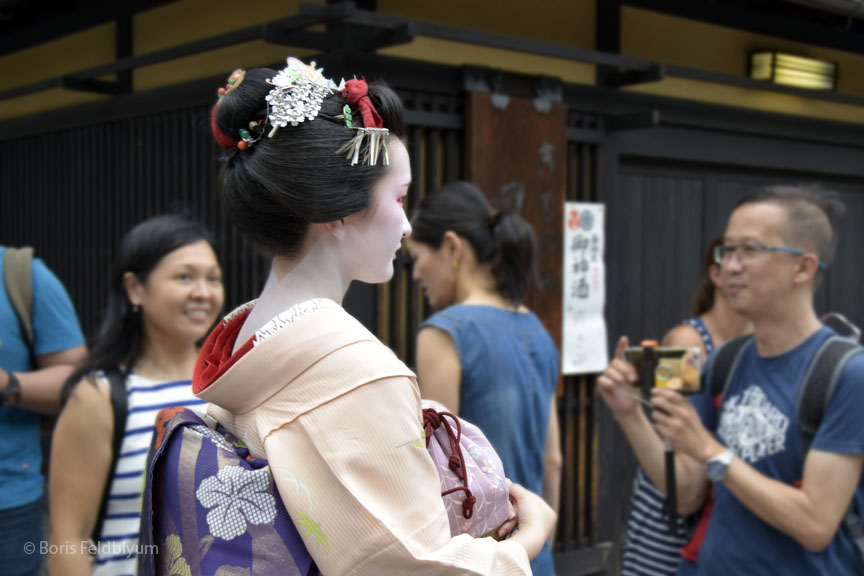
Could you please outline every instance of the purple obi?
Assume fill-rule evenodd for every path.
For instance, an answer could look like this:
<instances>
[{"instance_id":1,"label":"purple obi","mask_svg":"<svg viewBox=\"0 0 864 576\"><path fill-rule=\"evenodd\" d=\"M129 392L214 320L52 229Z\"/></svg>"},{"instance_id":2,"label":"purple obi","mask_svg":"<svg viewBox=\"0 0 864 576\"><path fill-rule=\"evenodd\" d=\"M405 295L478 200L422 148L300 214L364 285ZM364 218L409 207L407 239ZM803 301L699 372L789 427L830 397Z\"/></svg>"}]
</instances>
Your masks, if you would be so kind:
<instances>
[{"instance_id":1,"label":"purple obi","mask_svg":"<svg viewBox=\"0 0 864 576\"><path fill-rule=\"evenodd\" d=\"M156 574L207 575L224 574L315 576L318 572L278 493L267 461L253 458L244 444L221 426L212 429L194 411L184 408L170 408L159 412L147 471L140 536L143 553L139 554L138 576ZM476 426L458 419L439 404L424 399L423 410L427 449L437 468L452 533L483 537L495 530L507 519L509 498L502 463L486 438Z\"/></svg>"},{"instance_id":2,"label":"purple obi","mask_svg":"<svg viewBox=\"0 0 864 576\"><path fill-rule=\"evenodd\" d=\"M158 416L151 455L152 463L148 466L141 526L141 551L150 552L158 549L158 554L139 554L138 576L182 574L202 575L229 574L307 576L318 572L277 491L267 461L253 458L242 443L219 425L214 431L193 411L183 408L164 409Z\"/></svg>"}]
</instances>

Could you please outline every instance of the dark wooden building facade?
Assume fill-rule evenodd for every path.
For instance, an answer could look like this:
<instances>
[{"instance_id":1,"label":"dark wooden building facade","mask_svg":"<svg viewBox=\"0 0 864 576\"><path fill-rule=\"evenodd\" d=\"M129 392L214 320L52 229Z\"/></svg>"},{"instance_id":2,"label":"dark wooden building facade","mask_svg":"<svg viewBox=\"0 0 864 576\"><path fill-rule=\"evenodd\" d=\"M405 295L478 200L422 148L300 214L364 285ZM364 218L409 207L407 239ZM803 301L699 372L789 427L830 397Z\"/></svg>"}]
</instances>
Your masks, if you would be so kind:
<instances>
[{"instance_id":1,"label":"dark wooden building facade","mask_svg":"<svg viewBox=\"0 0 864 576\"><path fill-rule=\"evenodd\" d=\"M608 6L597 4L597 51L420 22L354 7L315 5L299 9L295 20L275 22L261 34L313 52L331 76L363 74L388 80L405 99L414 183L409 194L409 212L423 196L448 180L470 178L500 205L519 209L539 233L541 289L528 299L560 344L563 218L564 200L604 202L606 206L606 315L610 344L622 333L634 339L657 338L687 314L706 245L723 230L732 207L746 193L760 186L779 183L816 183L838 192L848 207L837 258L817 296L819 311L839 311L864 326L864 304L854 289L861 277L856 247L864 238L864 130L863 125L697 101L626 89L669 75L687 77L688 71L621 55ZM201 220L216 233L229 308L256 296L267 273L267 265L227 223L216 200L218 150L209 134L208 116L221 75L146 91L128 91L109 99L0 120L0 244L31 245L67 285L86 331L93 334L107 290L108 273L119 238L136 222L159 213L179 211ZM594 391L594 376L562 378L559 396L565 462L561 520L555 543L559 574L617 573L616 545L620 543L634 465L630 450ZM594 66L598 81L587 85L522 71L414 60L375 52L375 48L406 43L423 34L464 42L477 48L494 47ZM412 280L410 259L399 256L393 282L381 287L353 285L345 303L411 366L414 358L414 331L430 309ZM749 82L707 73L704 81L756 90ZM149 62L118 57L120 68L96 71L121 75ZM864 97L828 94L825 101L864 108ZM555 168L540 171L537 149L549 144ZM0 92L0 98L26 97L26 87ZM805 97L792 90L780 90L785 97ZM326 32L310 31L315 23L326 25ZM233 45L229 37L214 45ZM620 12L623 2L610 2Z\"/></svg>"}]
</instances>

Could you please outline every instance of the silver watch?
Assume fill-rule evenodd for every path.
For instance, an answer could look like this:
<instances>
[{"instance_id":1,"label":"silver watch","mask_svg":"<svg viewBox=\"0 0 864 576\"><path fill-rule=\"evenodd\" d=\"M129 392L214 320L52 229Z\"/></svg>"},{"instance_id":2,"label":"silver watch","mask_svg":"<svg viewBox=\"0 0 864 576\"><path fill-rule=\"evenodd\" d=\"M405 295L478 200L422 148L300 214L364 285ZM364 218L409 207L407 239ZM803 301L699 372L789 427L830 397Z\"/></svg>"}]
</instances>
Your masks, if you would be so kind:
<instances>
[{"instance_id":1,"label":"silver watch","mask_svg":"<svg viewBox=\"0 0 864 576\"><path fill-rule=\"evenodd\" d=\"M728 469L735 457L734 452L727 448L725 451L711 459L706 464L706 474L709 480L716 482L722 481L726 476Z\"/></svg>"}]
</instances>

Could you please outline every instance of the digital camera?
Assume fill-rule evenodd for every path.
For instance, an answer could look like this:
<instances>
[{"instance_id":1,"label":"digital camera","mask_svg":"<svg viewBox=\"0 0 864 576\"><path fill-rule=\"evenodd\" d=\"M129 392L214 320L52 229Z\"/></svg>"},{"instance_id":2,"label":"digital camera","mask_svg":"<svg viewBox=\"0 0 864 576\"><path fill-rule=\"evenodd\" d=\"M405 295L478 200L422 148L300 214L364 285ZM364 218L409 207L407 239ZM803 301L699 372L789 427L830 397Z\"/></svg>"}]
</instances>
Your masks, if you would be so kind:
<instances>
[{"instance_id":1,"label":"digital camera","mask_svg":"<svg viewBox=\"0 0 864 576\"><path fill-rule=\"evenodd\" d=\"M636 385L641 387L647 392L649 388L654 387L673 389L683 394L697 394L702 392L701 370L702 366L702 350L698 347L669 347L645 345L625 348L624 359L635 367L639 380Z\"/></svg>"}]
</instances>

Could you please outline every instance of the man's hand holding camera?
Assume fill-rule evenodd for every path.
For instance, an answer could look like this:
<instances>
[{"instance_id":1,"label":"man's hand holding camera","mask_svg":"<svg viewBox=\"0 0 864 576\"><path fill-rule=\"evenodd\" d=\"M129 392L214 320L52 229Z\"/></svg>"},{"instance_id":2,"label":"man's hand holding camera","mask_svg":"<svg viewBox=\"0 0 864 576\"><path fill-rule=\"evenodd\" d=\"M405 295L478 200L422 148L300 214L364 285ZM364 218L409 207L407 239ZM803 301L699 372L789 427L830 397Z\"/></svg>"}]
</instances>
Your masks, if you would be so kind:
<instances>
[{"instance_id":1,"label":"man's hand holding camera","mask_svg":"<svg viewBox=\"0 0 864 576\"><path fill-rule=\"evenodd\" d=\"M638 408L639 402L638 391L635 390L634 386L638 379L634 366L624 360L623 354L629 343L627 337L620 337L615 356L605 371L599 378L597 382L598 389L617 420L621 421L629 416L640 415Z\"/></svg>"},{"instance_id":2,"label":"man's hand holding camera","mask_svg":"<svg viewBox=\"0 0 864 576\"><path fill-rule=\"evenodd\" d=\"M661 437L669 440L675 452L688 455L700 463L705 464L712 458L723 452L725 448L715 440L712 434L705 429L700 418L692 404L686 398L676 391L670 389L654 388L652 392L651 402L654 407L653 417L657 430Z\"/></svg>"},{"instance_id":3,"label":"man's hand holding camera","mask_svg":"<svg viewBox=\"0 0 864 576\"><path fill-rule=\"evenodd\" d=\"M652 415L656 425L656 429L660 436L670 441L675 451L681 454L686 454L702 464L724 451L724 447L715 440L712 434L705 429L698 414L687 398L671 387L665 388L652 388L650 400L653 409ZM626 431L633 426L639 427L639 422L645 418L639 407L640 399L639 390L635 385L638 380L637 372L631 364L624 360L624 351L629 345L627 337L622 337L619 341L614 359L598 380L598 389L615 417Z\"/></svg>"}]
</instances>

